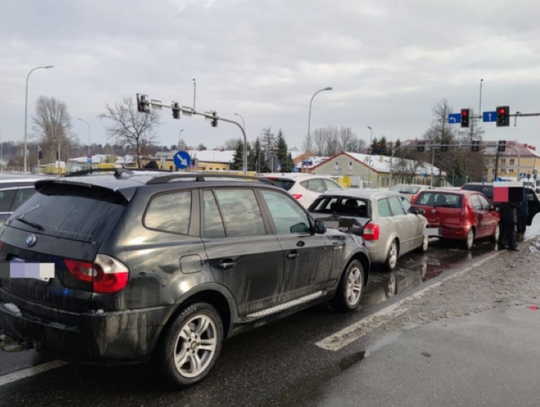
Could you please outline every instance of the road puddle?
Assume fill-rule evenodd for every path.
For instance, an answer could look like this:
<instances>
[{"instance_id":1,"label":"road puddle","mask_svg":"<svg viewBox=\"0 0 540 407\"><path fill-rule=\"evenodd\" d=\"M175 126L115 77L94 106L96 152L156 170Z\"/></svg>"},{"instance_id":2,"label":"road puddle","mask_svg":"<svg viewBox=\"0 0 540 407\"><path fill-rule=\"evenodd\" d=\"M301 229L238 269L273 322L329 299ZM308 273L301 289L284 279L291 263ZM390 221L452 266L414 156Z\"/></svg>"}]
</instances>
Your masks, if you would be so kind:
<instances>
[{"instance_id":1,"label":"road puddle","mask_svg":"<svg viewBox=\"0 0 540 407\"><path fill-rule=\"evenodd\" d=\"M459 249L457 244L448 243L433 239L430 243L430 248L426 254L411 253L400 258L397 268L392 272L385 272L375 267L372 271L361 301L361 305L372 305L384 302L399 294L417 287L427 281L437 277L446 271L459 267L464 262L496 250L496 245L488 241L477 241L471 251Z\"/></svg>"}]
</instances>

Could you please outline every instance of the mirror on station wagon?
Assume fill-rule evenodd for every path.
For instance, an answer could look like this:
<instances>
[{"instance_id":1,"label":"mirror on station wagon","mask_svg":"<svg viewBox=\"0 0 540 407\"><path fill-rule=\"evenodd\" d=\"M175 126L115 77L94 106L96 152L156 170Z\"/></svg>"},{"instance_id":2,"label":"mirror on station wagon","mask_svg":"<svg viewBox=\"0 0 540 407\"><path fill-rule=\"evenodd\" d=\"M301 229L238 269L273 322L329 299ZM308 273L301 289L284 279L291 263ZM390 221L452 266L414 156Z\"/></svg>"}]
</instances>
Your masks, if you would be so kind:
<instances>
[{"instance_id":1,"label":"mirror on station wagon","mask_svg":"<svg viewBox=\"0 0 540 407\"><path fill-rule=\"evenodd\" d=\"M310 228L309 227L306 223L302 222L295 224L290 227L290 232L293 233L308 233L310 232Z\"/></svg>"},{"instance_id":2,"label":"mirror on station wagon","mask_svg":"<svg viewBox=\"0 0 540 407\"><path fill-rule=\"evenodd\" d=\"M314 232L317 234L323 234L326 232L326 228L324 222L319 220L315 220L314 227Z\"/></svg>"}]
</instances>

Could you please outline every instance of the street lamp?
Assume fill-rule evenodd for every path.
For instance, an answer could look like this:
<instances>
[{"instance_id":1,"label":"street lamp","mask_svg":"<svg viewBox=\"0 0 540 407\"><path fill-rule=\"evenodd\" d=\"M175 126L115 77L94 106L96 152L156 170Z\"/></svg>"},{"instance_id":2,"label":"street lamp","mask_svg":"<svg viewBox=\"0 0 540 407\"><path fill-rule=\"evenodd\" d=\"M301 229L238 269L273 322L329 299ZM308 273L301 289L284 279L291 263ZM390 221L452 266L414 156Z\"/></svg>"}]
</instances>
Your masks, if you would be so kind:
<instances>
[{"instance_id":1,"label":"street lamp","mask_svg":"<svg viewBox=\"0 0 540 407\"><path fill-rule=\"evenodd\" d=\"M82 121L86 123L88 127L88 158L91 158L91 131L90 124L85 120L81 118L78 118L79 121Z\"/></svg>"},{"instance_id":2,"label":"street lamp","mask_svg":"<svg viewBox=\"0 0 540 407\"><path fill-rule=\"evenodd\" d=\"M193 109L194 112L196 109L196 80L197 79L193 78L194 92Z\"/></svg>"},{"instance_id":3,"label":"street lamp","mask_svg":"<svg viewBox=\"0 0 540 407\"><path fill-rule=\"evenodd\" d=\"M368 185L370 188L371 184L370 178L371 176L372 155L372 143L373 129L369 126L366 127L369 129L370 129L370 146L369 148L370 152L369 157L368 176Z\"/></svg>"},{"instance_id":4,"label":"street lamp","mask_svg":"<svg viewBox=\"0 0 540 407\"><path fill-rule=\"evenodd\" d=\"M27 151L27 115L28 93L28 83L30 74L35 70L40 69L47 69L54 68L54 66L39 66L41 67L36 67L31 70L28 74L26 79L26 83L25 106L25 117L24 140L24 172L26 175L27 171L27 162L28 158Z\"/></svg>"},{"instance_id":5,"label":"street lamp","mask_svg":"<svg viewBox=\"0 0 540 407\"><path fill-rule=\"evenodd\" d=\"M178 142L177 147L179 151L180 149L180 147L181 135L184 130L185 129L181 129L178 134Z\"/></svg>"},{"instance_id":6,"label":"street lamp","mask_svg":"<svg viewBox=\"0 0 540 407\"><path fill-rule=\"evenodd\" d=\"M331 91L332 89L332 87L326 87L326 88L318 90L319 91L315 92L310 101L309 109L308 126L308 141L307 149L310 149L311 147L310 126L311 116L312 103L315 96L319 93L323 91Z\"/></svg>"}]
</instances>

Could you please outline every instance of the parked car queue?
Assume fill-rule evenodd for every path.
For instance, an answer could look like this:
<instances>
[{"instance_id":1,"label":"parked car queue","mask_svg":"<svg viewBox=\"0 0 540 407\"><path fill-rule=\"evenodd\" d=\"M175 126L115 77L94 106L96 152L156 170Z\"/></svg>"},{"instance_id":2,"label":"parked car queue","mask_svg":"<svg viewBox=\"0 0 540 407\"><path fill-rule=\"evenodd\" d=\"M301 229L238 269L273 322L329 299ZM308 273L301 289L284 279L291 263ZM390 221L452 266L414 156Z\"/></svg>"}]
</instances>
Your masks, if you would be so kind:
<instances>
[{"instance_id":1,"label":"parked car queue","mask_svg":"<svg viewBox=\"0 0 540 407\"><path fill-rule=\"evenodd\" d=\"M5 342L18 343L21 349L31 347L59 358L80 363L117 364L151 362L161 382L178 389L200 382L212 371L226 338L325 301L334 311L351 312L359 306L373 263L393 271L400 257L412 251L427 252L430 236L465 240L467 250L475 239L498 236L498 213L481 193L468 191L420 190L412 204L397 191L340 189L322 179L325 190L306 208L286 188L265 176L257 181L208 175L117 169L108 171L84 171L59 178L36 180L32 195L14 210L0 230L0 260L18 266L35 263L53 265L53 274L0 277L0 328ZM478 223L478 212L487 213Z\"/></svg>"}]
</instances>

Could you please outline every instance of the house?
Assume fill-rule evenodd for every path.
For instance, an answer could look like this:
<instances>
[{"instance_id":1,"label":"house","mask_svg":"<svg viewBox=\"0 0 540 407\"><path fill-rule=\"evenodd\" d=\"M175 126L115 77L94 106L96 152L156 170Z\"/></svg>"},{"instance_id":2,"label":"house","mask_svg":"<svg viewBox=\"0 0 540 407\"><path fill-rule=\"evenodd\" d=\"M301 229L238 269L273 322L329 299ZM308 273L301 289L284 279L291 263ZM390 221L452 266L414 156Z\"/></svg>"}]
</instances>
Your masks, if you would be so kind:
<instances>
[{"instance_id":1,"label":"house","mask_svg":"<svg viewBox=\"0 0 540 407\"><path fill-rule=\"evenodd\" d=\"M187 150L188 154L190 155L192 164L190 169L198 171L230 171L230 165L234 160L235 150L226 150L222 151L218 150ZM161 151L156 153L156 160L162 169L173 171L177 170L173 160L176 151Z\"/></svg>"},{"instance_id":2,"label":"house","mask_svg":"<svg viewBox=\"0 0 540 407\"><path fill-rule=\"evenodd\" d=\"M401 183L405 183L426 184L430 182L430 174L439 177L446 177L446 173L438 168L433 167L429 164L416 161L398 158L394 158L391 167L391 157L358 153L342 152L323 161L311 169L311 173L315 174L348 177L350 186L357 186L368 185L372 187L390 187L390 175L392 175L392 186Z\"/></svg>"},{"instance_id":3,"label":"house","mask_svg":"<svg viewBox=\"0 0 540 407\"><path fill-rule=\"evenodd\" d=\"M488 181L493 181L494 178L501 177L509 177L518 179L527 178L536 179L540 168L540 153L536 151L536 147L528 144L520 143L516 141L507 141L505 151L499 153L498 147L489 145L482 151L487 160ZM492 142L489 144L496 144Z\"/></svg>"}]
</instances>

